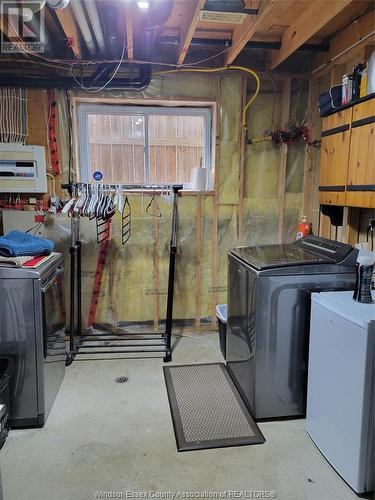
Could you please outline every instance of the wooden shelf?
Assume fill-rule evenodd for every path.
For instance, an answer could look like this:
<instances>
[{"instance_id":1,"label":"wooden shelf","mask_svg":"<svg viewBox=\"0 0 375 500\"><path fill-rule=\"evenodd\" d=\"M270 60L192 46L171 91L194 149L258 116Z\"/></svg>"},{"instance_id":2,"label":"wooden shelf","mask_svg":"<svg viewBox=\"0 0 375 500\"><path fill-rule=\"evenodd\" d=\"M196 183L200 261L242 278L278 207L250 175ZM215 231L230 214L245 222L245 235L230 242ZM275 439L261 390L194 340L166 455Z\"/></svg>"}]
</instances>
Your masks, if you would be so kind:
<instances>
[{"instance_id":1,"label":"wooden shelf","mask_svg":"<svg viewBox=\"0 0 375 500\"><path fill-rule=\"evenodd\" d=\"M321 115L321 118L327 117L334 114L346 109L350 108L360 103L364 102L373 98L375 98L375 92L370 94L369 94L359 99L352 101L349 103L345 105L339 107L335 109L330 112L323 115Z\"/></svg>"}]
</instances>

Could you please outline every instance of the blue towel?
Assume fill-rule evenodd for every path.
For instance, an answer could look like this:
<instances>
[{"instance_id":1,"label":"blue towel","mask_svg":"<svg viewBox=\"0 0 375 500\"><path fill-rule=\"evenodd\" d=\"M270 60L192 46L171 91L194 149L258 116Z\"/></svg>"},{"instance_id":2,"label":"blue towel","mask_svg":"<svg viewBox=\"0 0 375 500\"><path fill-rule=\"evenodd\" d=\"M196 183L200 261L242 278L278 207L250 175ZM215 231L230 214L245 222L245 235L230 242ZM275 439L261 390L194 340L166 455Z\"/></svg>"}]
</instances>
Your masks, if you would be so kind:
<instances>
[{"instance_id":1,"label":"blue towel","mask_svg":"<svg viewBox=\"0 0 375 500\"><path fill-rule=\"evenodd\" d=\"M11 257L20 256L33 256L37 255L50 254L54 247L54 242L50 240L45 239L26 233L19 231L12 231L0 238L0 255Z\"/></svg>"}]
</instances>

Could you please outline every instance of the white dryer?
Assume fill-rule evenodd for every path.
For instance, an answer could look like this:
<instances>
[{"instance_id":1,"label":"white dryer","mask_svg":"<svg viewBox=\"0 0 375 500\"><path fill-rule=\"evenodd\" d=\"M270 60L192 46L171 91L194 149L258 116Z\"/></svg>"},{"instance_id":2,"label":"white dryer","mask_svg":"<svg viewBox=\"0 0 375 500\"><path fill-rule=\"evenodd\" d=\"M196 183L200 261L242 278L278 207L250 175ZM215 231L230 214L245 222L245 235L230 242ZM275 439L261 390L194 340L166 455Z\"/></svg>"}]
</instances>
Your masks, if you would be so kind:
<instances>
[{"instance_id":1,"label":"white dryer","mask_svg":"<svg viewBox=\"0 0 375 500\"><path fill-rule=\"evenodd\" d=\"M375 346L375 304L363 304L353 301L353 292L340 292L312 293L312 305L309 355L306 430L324 456L355 492L360 493L374 490L375 461L374 432L375 423L374 412L375 399L374 368Z\"/></svg>"}]
</instances>

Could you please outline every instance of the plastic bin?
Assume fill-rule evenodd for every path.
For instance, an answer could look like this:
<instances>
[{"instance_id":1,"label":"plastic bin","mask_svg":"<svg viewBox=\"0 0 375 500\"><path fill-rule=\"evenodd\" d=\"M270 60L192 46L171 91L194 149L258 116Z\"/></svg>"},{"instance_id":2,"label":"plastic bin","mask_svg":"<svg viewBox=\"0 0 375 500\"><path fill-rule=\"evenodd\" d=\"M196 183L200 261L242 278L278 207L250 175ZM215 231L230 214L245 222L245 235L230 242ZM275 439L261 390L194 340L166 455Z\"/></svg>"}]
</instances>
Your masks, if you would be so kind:
<instances>
[{"instance_id":1,"label":"plastic bin","mask_svg":"<svg viewBox=\"0 0 375 500\"><path fill-rule=\"evenodd\" d=\"M219 331L219 335L220 349L225 360L226 358L226 343L227 321L227 304L220 304L216 306L216 314L218 321Z\"/></svg>"}]
</instances>

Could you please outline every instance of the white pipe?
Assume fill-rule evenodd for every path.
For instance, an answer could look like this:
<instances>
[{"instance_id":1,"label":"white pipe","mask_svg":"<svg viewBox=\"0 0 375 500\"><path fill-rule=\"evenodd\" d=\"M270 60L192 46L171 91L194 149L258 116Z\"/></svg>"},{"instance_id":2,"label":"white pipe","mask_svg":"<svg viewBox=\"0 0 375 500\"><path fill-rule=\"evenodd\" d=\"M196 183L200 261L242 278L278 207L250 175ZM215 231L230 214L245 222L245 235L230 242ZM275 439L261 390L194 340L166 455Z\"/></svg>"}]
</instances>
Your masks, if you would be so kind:
<instances>
[{"instance_id":1,"label":"white pipe","mask_svg":"<svg viewBox=\"0 0 375 500\"><path fill-rule=\"evenodd\" d=\"M72 0L71 4L74 14L80 29L82 35L88 49L91 55L94 55L96 52L96 48L94 40L92 37L90 29L80 1L76 0Z\"/></svg>"},{"instance_id":2,"label":"white pipe","mask_svg":"<svg viewBox=\"0 0 375 500\"><path fill-rule=\"evenodd\" d=\"M372 31L350 46L348 47L338 54L331 59L324 63L320 66L314 69L311 74L314 74L330 64L351 50L361 43L375 34L375 31Z\"/></svg>"},{"instance_id":3,"label":"white pipe","mask_svg":"<svg viewBox=\"0 0 375 500\"><path fill-rule=\"evenodd\" d=\"M96 4L94 0L85 0L85 4L86 8L91 24L94 33L96 38L97 43L101 52L105 54L105 43L102 29L97 9Z\"/></svg>"}]
</instances>

